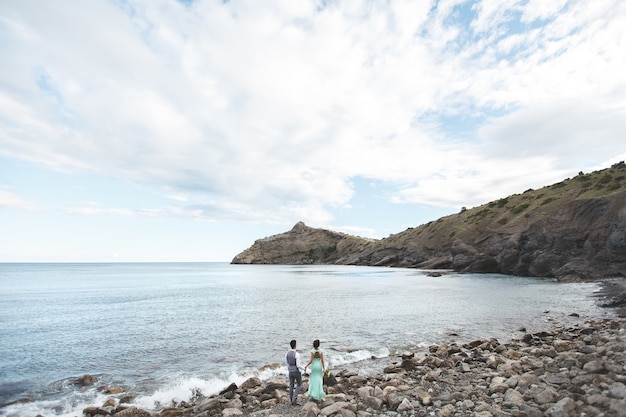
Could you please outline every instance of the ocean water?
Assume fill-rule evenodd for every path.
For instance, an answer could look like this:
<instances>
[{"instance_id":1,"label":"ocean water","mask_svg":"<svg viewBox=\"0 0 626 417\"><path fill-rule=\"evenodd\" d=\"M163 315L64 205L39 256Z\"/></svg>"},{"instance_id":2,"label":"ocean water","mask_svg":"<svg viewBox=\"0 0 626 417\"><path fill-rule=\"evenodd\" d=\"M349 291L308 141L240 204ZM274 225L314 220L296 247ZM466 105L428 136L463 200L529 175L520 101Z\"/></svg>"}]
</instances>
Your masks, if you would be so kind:
<instances>
[{"instance_id":1,"label":"ocean water","mask_svg":"<svg viewBox=\"0 0 626 417\"><path fill-rule=\"evenodd\" d=\"M134 403L148 410L175 400L189 400L194 389L211 396L233 382L240 383L252 375L266 379L285 375L284 358L290 339L297 339L300 352L308 352L314 339L320 339L331 368L357 367L367 373L368 357L389 357L405 351L424 351L431 344L451 339L465 341L487 337L509 338L519 333L520 327L541 328L553 320L574 322L608 315L608 311L598 308L592 295L597 285L582 283L561 284L551 279L513 277L500 275L447 273L440 277L429 277L425 271L412 269L340 266L230 265L226 263L105 263L101 264L0 264L0 405L0 415L80 416L85 406L101 404L108 396L96 389L104 385L116 385L139 394ZM79 387L73 382L85 373L99 378L95 386ZM30 401L5 405L26 398Z\"/></svg>"}]
</instances>

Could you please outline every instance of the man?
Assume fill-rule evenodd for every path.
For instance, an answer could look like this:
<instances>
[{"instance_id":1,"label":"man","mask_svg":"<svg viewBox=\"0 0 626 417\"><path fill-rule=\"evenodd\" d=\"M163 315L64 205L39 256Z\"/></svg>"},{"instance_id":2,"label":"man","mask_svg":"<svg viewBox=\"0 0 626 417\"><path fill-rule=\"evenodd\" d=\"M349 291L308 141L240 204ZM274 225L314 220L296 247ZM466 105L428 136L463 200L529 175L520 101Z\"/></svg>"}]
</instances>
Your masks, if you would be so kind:
<instances>
[{"instance_id":1,"label":"man","mask_svg":"<svg viewBox=\"0 0 626 417\"><path fill-rule=\"evenodd\" d=\"M288 367L289 377L289 392L291 404L294 406L298 405L297 403L297 399L301 389L302 383L300 356L296 349L296 340L291 340L290 345L291 349L286 352L286 362ZM294 390L294 383L296 385Z\"/></svg>"}]
</instances>

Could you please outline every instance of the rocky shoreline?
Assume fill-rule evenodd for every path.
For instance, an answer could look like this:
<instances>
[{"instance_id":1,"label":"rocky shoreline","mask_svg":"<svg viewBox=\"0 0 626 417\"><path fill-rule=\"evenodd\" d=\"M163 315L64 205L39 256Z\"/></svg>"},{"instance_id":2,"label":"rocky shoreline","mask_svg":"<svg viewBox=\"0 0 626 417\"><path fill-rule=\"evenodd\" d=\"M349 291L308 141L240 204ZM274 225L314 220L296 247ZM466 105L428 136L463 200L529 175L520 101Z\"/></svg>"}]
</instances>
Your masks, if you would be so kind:
<instances>
[{"instance_id":1,"label":"rocky shoreline","mask_svg":"<svg viewBox=\"0 0 626 417\"><path fill-rule=\"evenodd\" d=\"M520 417L626 416L626 322L625 318L611 318L582 321L574 325L554 324L545 330L524 333L523 337L504 342L493 339L476 340L468 343L448 342L430 347L427 352L404 354L400 357L379 361L380 372L366 377L351 368L333 370L332 377L325 388L327 395L320 401L307 401L305 393L300 395L301 406L290 406L288 399L288 388L284 378L267 381L251 378L239 386L232 384L219 394L207 398L198 392L192 403L175 402L153 412L137 408L126 402L131 400L122 393L117 397L113 395L105 404L84 409L85 417L107 416L124 417L172 417L249 416L253 417L308 416L373 417L378 416L413 417L429 416Z\"/></svg>"}]
</instances>

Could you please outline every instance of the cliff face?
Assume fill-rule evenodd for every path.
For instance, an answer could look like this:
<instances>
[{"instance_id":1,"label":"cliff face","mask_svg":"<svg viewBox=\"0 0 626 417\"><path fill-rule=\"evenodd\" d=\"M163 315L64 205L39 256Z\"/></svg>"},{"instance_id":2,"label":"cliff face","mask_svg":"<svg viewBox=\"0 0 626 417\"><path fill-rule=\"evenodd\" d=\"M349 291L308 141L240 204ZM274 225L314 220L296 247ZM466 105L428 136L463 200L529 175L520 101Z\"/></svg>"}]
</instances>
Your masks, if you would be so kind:
<instances>
[{"instance_id":1,"label":"cliff face","mask_svg":"<svg viewBox=\"0 0 626 417\"><path fill-rule=\"evenodd\" d=\"M614 276L626 276L626 166L623 162L608 169L578 176L538 190L531 190L479 206L379 240L369 240L321 229L313 229L299 222L291 231L256 241L253 246L235 257L231 263L314 264L345 264L448 269L469 272L495 272L514 275L552 277L567 279L589 279Z\"/></svg>"}]
</instances>

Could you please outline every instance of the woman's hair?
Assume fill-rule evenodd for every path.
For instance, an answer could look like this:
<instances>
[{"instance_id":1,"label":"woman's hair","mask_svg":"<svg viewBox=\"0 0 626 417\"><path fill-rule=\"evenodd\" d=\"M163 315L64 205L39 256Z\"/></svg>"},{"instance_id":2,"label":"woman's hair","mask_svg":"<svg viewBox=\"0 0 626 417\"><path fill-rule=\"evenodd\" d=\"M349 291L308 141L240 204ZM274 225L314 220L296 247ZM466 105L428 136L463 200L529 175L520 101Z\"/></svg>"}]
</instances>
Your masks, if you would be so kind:
<instances>
[{"instance_id":1,"label":"woman's hair","mask_svg":"<svg viewBox=\"0 0 626 417\"><path fill-rule=\"evenodd\" d=\"M315 349L319 348L320 344L320 342L317 338L315 341L314 339L313 346Z\"/></svg>"}]
</instances>

